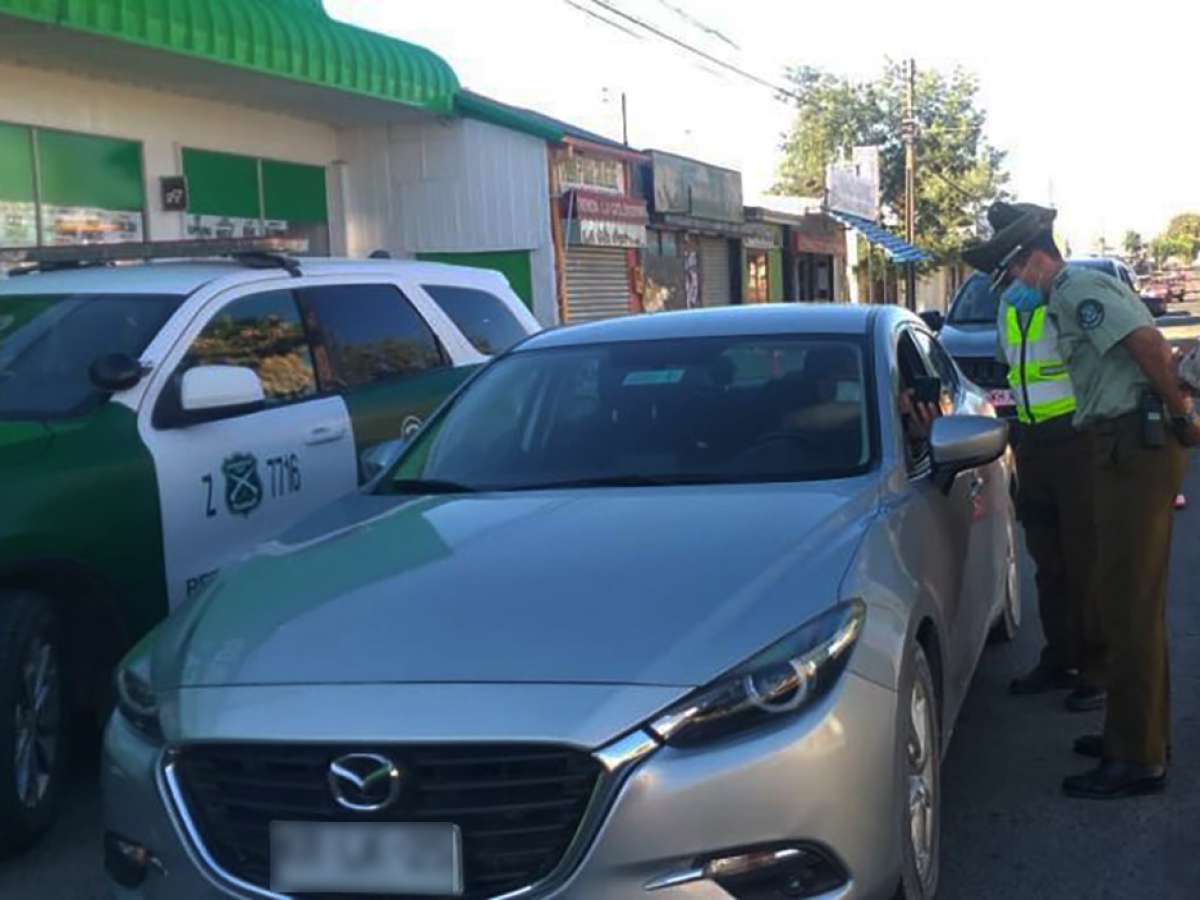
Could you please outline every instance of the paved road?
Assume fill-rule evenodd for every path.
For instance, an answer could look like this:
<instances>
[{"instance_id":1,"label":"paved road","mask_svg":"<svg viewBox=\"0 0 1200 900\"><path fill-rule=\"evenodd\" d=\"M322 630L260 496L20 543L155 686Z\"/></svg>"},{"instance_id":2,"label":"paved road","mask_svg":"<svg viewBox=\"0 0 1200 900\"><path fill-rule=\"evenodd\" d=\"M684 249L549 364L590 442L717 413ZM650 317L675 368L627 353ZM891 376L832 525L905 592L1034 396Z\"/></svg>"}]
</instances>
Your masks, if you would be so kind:
<instances>
[{"instance_id":1,"label":"paved road","mask_svg":"<svg viewBox=\"0 0 1200 900\"><path fill-rule=\"evenodd\" d=\"M1200 896L1200 722L1200 606L1190 600L1200 595L1200 574L1192 562L1200 558L1200 457L1194 459L1187 489L1196 506L1178 515L1171 582L1176 764L1167 796L1108 804L1065 799L1058 790L1063 775L1088 768L1088 762L1072 755L1069 745L1076 735L1098 728L1098 715L1071 715L1060 709L1060 696L1017 700L1006 694L1007 680L1034 662L1041 645L1030 572L1024 578L1025 626L1014 645L988 648L964 708L945 767L945 815L942 900L1052 900L1151 898L1158 900L1190 900ZM98 900L105 896L99 871L100 839L95 755L84 752L76 762L77 780L63 820L46 842L22 859L0 864L0 900Z\"/></svg>"}]
</instances>

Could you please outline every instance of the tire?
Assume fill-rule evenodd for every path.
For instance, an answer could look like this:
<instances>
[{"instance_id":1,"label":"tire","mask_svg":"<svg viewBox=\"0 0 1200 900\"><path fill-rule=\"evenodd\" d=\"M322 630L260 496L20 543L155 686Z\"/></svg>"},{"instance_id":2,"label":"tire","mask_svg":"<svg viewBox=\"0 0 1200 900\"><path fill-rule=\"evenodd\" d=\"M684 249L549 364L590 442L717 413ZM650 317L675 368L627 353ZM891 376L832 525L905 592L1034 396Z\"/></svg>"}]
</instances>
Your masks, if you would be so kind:
<instances>
[{"instance_id":1,"label":"tire","mask_svg":"<svg viewBox=\"0 0 1200 900\"><path fill-rule=\"evenodd\" d=\"M922 647L914 642L907 667L908 672L900 694L900 721L903 729L897 743L899 793L897 823L902 851L901 885L897 896L903 900L931 900L936 896L940 874L941 760L940 708L928 659Z\"/></svg>"},{"instance_id":2,"label":"tire","mask_svg":"<svg viewBox=\"0 0 1200 900\"><path fill-rule=\"evenodd\" d=\"M61 632L52 604L40 595L22 592L0 592L0 856L10 855L30 847L53 824L65 769L67 714L67 694L64 683L64 662Z\"/></svg>"}]
</instances>

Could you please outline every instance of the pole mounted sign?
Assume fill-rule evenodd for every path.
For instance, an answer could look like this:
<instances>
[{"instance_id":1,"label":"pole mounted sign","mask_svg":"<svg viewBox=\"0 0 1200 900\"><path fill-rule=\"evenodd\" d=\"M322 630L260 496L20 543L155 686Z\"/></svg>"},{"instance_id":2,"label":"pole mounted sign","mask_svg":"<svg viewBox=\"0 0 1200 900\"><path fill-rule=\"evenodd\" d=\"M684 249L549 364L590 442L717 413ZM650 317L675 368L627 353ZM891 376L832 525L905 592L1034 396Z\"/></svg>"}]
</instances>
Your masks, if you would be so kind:
<instances>
[{"instance_id":1,"label":"pole mounted sign","mask_svg":"<svg viewBox=\"0 0 1200 900\"><path fill-rule=\"evenodd\" d=\"M831 164L827 168L826 190L828 207L831 211L845 213L875 222L879 220L880 194L880 156L878 147L859 147L854 149L851 159Z\"/></svg>"}]
</instances>

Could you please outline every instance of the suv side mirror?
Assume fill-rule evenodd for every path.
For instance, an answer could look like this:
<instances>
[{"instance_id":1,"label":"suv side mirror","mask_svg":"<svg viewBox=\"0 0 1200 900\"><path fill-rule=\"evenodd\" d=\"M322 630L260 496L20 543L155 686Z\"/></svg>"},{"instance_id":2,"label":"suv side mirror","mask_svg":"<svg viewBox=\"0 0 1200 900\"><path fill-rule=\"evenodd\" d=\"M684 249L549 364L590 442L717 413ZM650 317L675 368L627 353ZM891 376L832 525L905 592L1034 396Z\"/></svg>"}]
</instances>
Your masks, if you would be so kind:
<instances>
[{"instance_id":1,"label":"suv side mirror","mask_svg":"<svg viewBox=\"0 0 1200 900\"><path fill-rule=\"evenodd\" d=\"M180 386L180 404L185 417L199 419L251 410L261 407L265 401L264 388L257 374L249 368L226 366L199 366L184 372Z\"/></svg>"},{"instance_id":2,"label":"suv side mirror","mask_svg":"<svg viewBox=\"0 0 1200 900\"><path fill-rule=\"evenodd\" d=\"M105 391L115 393L131 389L141 381L145 371L138 360L124 353L115 353L99 357L89 366L89 376L93 384Z\"/></svg>"},{"instance_id":3,"label":"suv side mirror","mask_svg":"<svg viewBox=\"0 0 1200 900\"><path fill-rule=\"evenodd\" d=\"M927 326L936 333L940 331L945 323L945 315L939 310L923 310L918 315Z\"/></svg>"},{"instance_id":4,"label":"suv side mirror","mask_svg":"<svg viewBox=\"0 0 1200 900\"><path fill-rule=\"evenodd\" d=\"M930 446L935 480L944 491L948 491L956 476L961 472L990 463L1000 458L1006 451L1008 443L1008 426L1006 422L992 417L960 415L940 417L934 422L930 439Z\"/></svg>"},{"instance_id":5,"label":"suv side mirror","mask_svg":"<svg viewBox=\"0 0 1200 900\"><path fill-rule=\"evenodd\" d=\"M360 455L360 482L365 485L372 485L374 481L389 470L400 458L409 443L409 438L401 438L384 442L373 446L363 451Z\"/></svg>"}]
</instances>

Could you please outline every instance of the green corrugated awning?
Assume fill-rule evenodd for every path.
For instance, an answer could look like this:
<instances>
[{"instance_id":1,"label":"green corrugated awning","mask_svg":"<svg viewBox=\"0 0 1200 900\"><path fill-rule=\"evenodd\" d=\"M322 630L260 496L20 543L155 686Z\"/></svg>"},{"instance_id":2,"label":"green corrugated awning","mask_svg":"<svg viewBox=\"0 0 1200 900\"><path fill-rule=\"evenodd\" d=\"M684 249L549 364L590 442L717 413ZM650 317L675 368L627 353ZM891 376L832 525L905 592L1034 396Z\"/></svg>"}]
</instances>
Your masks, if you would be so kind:
<instances>
[{"instance_id":1,"label":"green corrugated awning","mask_svg":"<svg viewBox=\"0 0 1200 900\"><path fill-rule=\"evenodd\" d=\"M0 0L0 15L7 15L268 75L399 103L441 114L453 114L460 83L447 62L425 48L338 22L326 15L322 0Z\"/></svg>"}]
</instances>

